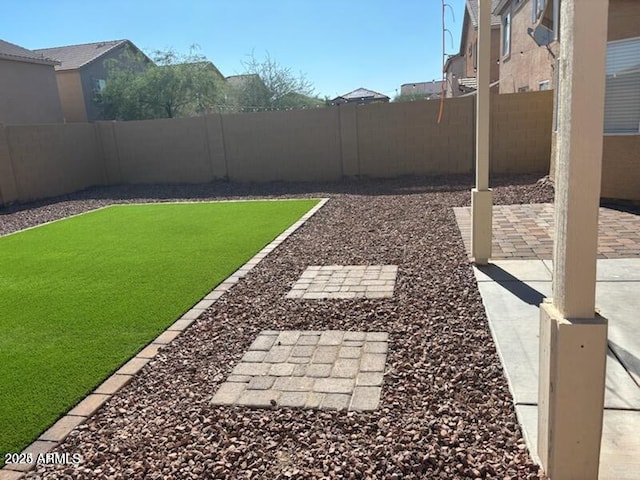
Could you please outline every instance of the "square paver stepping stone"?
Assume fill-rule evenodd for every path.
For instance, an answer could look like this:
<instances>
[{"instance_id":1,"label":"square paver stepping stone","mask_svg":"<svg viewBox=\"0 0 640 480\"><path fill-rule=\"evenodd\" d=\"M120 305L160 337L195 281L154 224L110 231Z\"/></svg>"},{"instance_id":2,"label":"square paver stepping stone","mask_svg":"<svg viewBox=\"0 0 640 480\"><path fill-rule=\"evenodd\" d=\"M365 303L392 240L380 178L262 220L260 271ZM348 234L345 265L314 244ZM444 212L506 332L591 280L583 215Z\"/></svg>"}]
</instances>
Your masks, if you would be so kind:
<instances>
[{"instance_id":1,"label":"square paver stepping stone","mask_svg":"<svg viewBox=\"0 0 640 480\"><path fill-rule=\"evenodd\" d=\"M330 266L309 266L303 273L287 295L287 298L298 299L325 299L388 298L393 296L398 269L397 265L375 265L371 266L357 265L348 266L332 265Z\"/></svg>"},{"instance_id":2,"label":"square paver stepping stone","mask_svg":"<svg viewBox=\"0 0 640 480\"><path fill-rule=\"evenodd\" d=\"M331 330L325 331L276 331L268 330L259 334L225 382L219 388L212 400L213 405L237 405L255 408L275 408L279 407L366 411L378 408L381 395L388 345L388 332L355 332Z\"/></svg>"}]
</instances>

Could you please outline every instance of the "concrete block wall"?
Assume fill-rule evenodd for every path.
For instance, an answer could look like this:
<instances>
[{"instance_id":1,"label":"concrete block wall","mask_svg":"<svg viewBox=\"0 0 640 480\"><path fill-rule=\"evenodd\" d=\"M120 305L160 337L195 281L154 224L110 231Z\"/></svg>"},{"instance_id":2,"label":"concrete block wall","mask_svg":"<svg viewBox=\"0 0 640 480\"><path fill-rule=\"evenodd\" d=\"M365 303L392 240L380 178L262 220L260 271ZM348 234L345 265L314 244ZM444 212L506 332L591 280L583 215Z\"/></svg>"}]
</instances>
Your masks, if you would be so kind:
<instances>
[{"instance_id":1,"label":"concrete block wall","mask_svg":"<svg viewBox=\"0 0 640 480\"><path fill-rule=\"evenodd\" d=\"M422 101L386 104L376 104L358 108L357 123L358 152L361 175L380 177L390 177L415 174L420 175L454 173L467 173L471 171L473 160L473 138L472 97L447 99L442 122L438 124L439 101Z\"/></svg>"},{"instance_id":2,"label":"concrete block wall","mask_svg":"<svg viewBox=\"0 0 640 480\"><path fill-rule=\"evenodd\" d=\"M0 127L0 201L5 204L15 201L26 201L76 191L93 185L135 183L206 183L218 178L228 178L235 181L313 181L336 180L346 176L392 177L403 175L422 175L472 173L474 166L474 96L446 99L441 124L436 123L440 104L437 100L385 104L353 105L307 110L242 114L215 114L190 118L85 124L39 125ZM525 94L494 96L492 102L492 173L549 172L552 99L551 91Z\"/></svg>"},{"instance_id":3,"label":"concrete block wall","mask_svg":"<svg viewBox=\"0 0 640 480\"><path fill-rule=\"evenodd\" d=\"M515 94L492 95L491 106L491 145L490 149L491 167L491 172L497 174L526 173L548 173L550 166L553 100L553 91L541 91Z\"/></svg>"},{"instance_id":4,"label":"concrete block wall","mask_svg":"<svg viewBox=\"0 0 640 480\"><path fill-rule=\"evenodd\" d=\"M0 137L0 196L4 204L16 201L25 201L54 196L80 190L92 185L104 184L106 179L103 167L96 160L97 138L94 126L89 124L48 124L44 125L18 125L2 127Z\"/></svg>"},{"instance_id":5,"label":"concrete block wall","mask_svg":"<svg viewBox=\"0 0 640 480\"><path fill-rule=\"evenodd\" d=\"M228 169L228 176L231 180L246 181L270 181L274 180L295 181L329 180L338 179L342 177L339 119L340 113L338 108L323 108L321 109L285 111L279 112L262 112L250 114L231 114L222 116L225 150Z\"/></svg>"},{"instance_id":6,"label":"concrete block wall","mask_svg":"<svg viewBox=\"0 0 640 480\"><path fill-rule=\"evenodd\" d=\"M214 180L213 167L209 152L209 141L204 117L123 122L113 123L117 156L120 168L120 182L131 183L205 183ZM110 179L109 183L119 183ZM107 163L113 163L112 159Z\"/></svg>"}]
</instances>

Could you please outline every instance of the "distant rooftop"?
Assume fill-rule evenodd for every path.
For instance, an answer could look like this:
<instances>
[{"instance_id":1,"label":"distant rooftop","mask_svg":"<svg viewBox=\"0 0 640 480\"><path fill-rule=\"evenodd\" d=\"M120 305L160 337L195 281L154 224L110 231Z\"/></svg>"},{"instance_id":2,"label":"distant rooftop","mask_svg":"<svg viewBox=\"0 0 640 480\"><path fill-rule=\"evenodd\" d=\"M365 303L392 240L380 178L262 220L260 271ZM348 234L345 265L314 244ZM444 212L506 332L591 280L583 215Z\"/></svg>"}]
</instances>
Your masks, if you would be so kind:
<instances>
[{"instance_id":1,"label":"distant rooftop","mask_svg":"<svg viewBox=\"0 0 640 480\"><path fill-rule=\"evenodd\" d=\"M363 88L359 88L355 90L346 94L340 96L339 98L343 98L347 100L352 100L364 98L385 99L389 99L389 97L385 95L368 89Z\"/></svg>"},{"instance_id":2,"label":"distant rooftop","mask_svg":"<svg viewBox=\"0 0 640 480\"><path fill-rule=\"evenodd\" d=\"M442 90L442 86L443 82L442 80L433 80L435 81L406 83L401 85L401 94L406 95L414 94L427 95L431 95L440 94Z\"/></svg>"},{"instance_id":3,"label":"distant rooftop","mask_svg":"<svg viewBox=\"0 0 640 480\"><path fill-rule=\"evenodd\" d=\"M0 39L0 57L9 60L33 63L39 63L53 66L59 63L40 53L26 49L22 47Z\"/></svg>"},{"instance_id":4,"label":"distant rooftop","mask_svg":"<svg viewBox=\"0 0 640 480\"><path fill-rule=\"evenodd\" d=\"M60 65L56 67L56 70L68 70L80 68L95 60L115 48L126 43L132 44L127 40L116 40L112 41L108 41L74 45L62 46L50 48L37 49L33 51L47 57L55 59L59 61Z\"/></svg>"}]
</instances>

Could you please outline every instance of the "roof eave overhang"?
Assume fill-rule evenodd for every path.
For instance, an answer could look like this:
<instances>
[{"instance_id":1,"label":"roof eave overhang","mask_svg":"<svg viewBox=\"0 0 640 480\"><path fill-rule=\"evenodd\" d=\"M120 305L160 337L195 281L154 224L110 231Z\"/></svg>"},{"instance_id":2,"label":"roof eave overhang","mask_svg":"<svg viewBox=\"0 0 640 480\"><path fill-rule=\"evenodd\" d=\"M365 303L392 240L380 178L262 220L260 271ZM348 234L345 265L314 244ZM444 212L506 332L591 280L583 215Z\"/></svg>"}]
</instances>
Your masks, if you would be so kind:
<instances>
[{"instance_id":1,"label":"roof eave overhang","mask_svg":"<svg viewBox=\"0 0 640 480\"><path fill-rule=\"evenodd\" d=\"M511 1L512 0L501 0L492 12L493 15L500 15L504 9Z\"/></svg>"},{"instance_id":2,"label":"roof eave overhang","mask_svg":"<svg viewBox=\"0 0 640 480\"><path fill-rule=\"evenodd\" d=\"M0 59L3 59L12 61L16 61L26 63L30 63L46 65L53 66L60 65L60 62L53 60L44 58L40 59L19 56L1 53L0 54Z\"/></svg>"}]
</instances>

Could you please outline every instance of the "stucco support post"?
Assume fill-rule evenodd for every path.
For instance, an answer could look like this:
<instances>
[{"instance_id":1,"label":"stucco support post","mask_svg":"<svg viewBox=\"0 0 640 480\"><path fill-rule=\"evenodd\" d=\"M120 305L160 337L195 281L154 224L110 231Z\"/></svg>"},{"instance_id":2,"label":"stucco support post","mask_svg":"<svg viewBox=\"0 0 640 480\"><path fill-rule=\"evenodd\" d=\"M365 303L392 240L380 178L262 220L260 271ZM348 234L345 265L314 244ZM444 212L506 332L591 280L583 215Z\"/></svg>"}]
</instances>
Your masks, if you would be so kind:
<instances>
[{"instance_id":1,"label":"stucco support post","mask_svg":"<svg viewBox=\"0 0 640 480\"><path fill-rule=\"evenodd\" d=\"M479 0L478 30L478 52L476 106L476 186L472 190L472 215L471 246L472 256L476 264L486 264L491 256L492 224L492 192L489 188L489 156L490 96L489 84L490 68L491 14L491 0Z\"/></svg>"},{"instance_id":2,"label":"stucco support post","mask_svg":"<svg viewBox=\"0 0 640 480\"><path fill-rule=\"evenodd\" d=\"M607 335L607 321L595 312L596 259L602 152L608 1L563 0L561 6L561 41L558 94L558 126L556 161L555 223L553 299L542 304L540 311L540 362L538 420L538 452L543 466L551 480L574 479L596 479L598 474L604 400Z\"/></svg>"}]
</instances>

